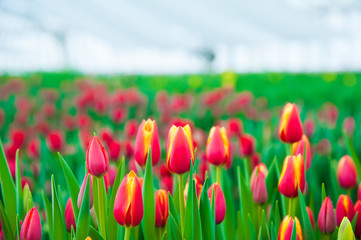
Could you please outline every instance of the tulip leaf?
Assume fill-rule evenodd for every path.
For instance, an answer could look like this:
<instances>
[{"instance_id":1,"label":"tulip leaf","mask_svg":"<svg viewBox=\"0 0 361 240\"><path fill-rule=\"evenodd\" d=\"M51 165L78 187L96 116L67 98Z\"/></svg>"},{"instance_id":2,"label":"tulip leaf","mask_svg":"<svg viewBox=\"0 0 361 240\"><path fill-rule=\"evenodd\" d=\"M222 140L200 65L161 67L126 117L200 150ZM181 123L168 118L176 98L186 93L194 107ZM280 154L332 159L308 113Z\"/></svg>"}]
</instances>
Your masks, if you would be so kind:
<instances>
[{"instance_id":1,"label":"tulip leaf","mask_svg":"<svg viewBox=\"0 0 361 240\"><path fill-rule=\"evenodd\" d=\"M151 148L149 147L145 170L143 187L142 191L143 195L143 203L144 213L142 223L145 239L155 239L155 209L154 188L153 184L152 165L151 152Z\"/></svg>"},{"instance_id":2,"label":"tulip leaf","mask_svg":"<svg viewBox=\"0 0 361 240\"><path fill-rule=\"evenodd\" d=\"M63 213L59 203L59 198L56 190L54 178L54 175L51 175L51 181L52 201L52 214L53 220L52 218L53 238L55 240L61 240L66 239L66 233L64 219Z\"/></svg>"},{"instance_id":3,"label":"tulip leaf","mask_svg":"<svg viewBox=\"0 0 361 240\"><path fill-rule=\"evenodd\" d=\"M97 177L93 176L93 191L94 207L98 224L98 229L103 238L106 238L107 232L107 223L106 218L107 220L107 198L106 194L104 178L102 177Z\"/></svg>"},{"instance_id":4,"label":"tulip leaf","mask_svg":"<svg viewBox=\"0 0 361 240\"><path fill-rule=\"evenodd\" d=\"M354 240L355 238L355 236L352 229L352 226L348 218L346 217L344 217L341 223L338 231L337 240Z\"/></svg>"},{"instance_id":5,"label":"tulip leaf","mask_svg":"<svg viewBox=\"0 0 361 240\"><path fill-rule=\"evenodd\" d=\"M76 239L79 240L85 239L88 235L89 231L90 219L90 214L89 210L90 206L90 198L89 194L90 190L90 183L89 176L87 176L86 184L84 192L83 198L80 209L79 216L76 223Z\"/></svg>"},{"instance_id":6,"label":"tulip leaf","mask_svg":"<svg viewBox=\"0 0 361 240\"><path fill-rule=\"evenodd\" d=\"M251 216L248 212L248 220L249 224L250 238L252 240L256 240L257 238L257 236L252 220Z\"/></svg>"},{"instance_id":7,"label":"tulip leaf","mask_svg":"<svg viewBox=\"0 0 361 240\"><path fill-rule=\"evenodd\" d=\"M169 213L173 215L175 223L178 227L179 229L180 227L180 222L178 217L174 217L175 216L177 216L177 214L174 204L173 199L169 191L168 193L169 209Z\"/></svg>"},{"instance_id":8,"label":"tulip leaf","mask_svg":"<svg viewBox=\"0 0 361 240\"><path fill-rule=\"evenodd\" d=\"M44 205L44 208L46 216L47 222L46 220L48 227L49 231L49 235L52 240L53 238L53 229L52 220L53 222L52 213L52 206L46 195L44 191L41 192L42 196Z\"/></svg>"},{"instance_id":9,"label":"tulip leaf","mask_svg":"<svg viewBox=\"0 0 361 240\"><path fill-rule=\"evenodd\" d=\"M169 226L168 230L169 238L171 240L175 239L174 240L182 239L181 231L177 224L176 223L172 214L169 214L168 221Z\"/></svg>"},{"instance_id":10,"label":"tulip leaf","mask_svg":"<svg viewBox=\"0 0 361 240\"><path fill-rule=\"evenodd\" d=\"M15 180L16 190L16 197L17 213L22 219L23 215L23 198L22 194L21 177L19 161L19 148L16 152L16 157L15 168L16 176Z\"/></svg>"},{"instance_id":11,"label":"tulip leaf","mask_svg":"<svg viewBox=\"0 0 361 240\"><path fill-rule=\"evenodd\" d=\"M75 220L77 220L79 209L77 204L77 200L78 196L80 190L79 185L76 178L68 165L59 152L58 155L63 172L66 180L70 195L71 198L74 211Z\"/></svg>"},{"instance_id":12,"label":"tulip leaf","mask_svg":"<svg viewBox=\"0 0 361 240\"><path fill-rule=\"evenodd\" d=\"M93 226L89 226L89 237L93 240L103 240L102 236L99 233ZM111 239L110 237L109 239Z\"/></svg>"},{"instance_id":13,"label":"tulip leaf","mask_svg":"<svg viewBox=\"0 0 361 240\"><path fill-rule=\"evenodd\" d=\"M270 226L271 231L270 229L271 235L271 240L277 240L277 236L276 232L275 227L273 224L273 222L271 222L271 228Z\"/></svg>"},{"instance_id":14,"label":"tulip leaf","mask_svg":"<svg viewBox=\"0 0 361 240\"><path fill-rule=\"evenodd\" d=\"M262 210L261 225L259 232L258 239L270 239L269 231L267 225L266 215L264 210Z\"/></svg>"},{"instance_id":15,"label":"tulip leaf","mask_svg":"<svg viewBox=\"0 0 361 240\"><path fill-rule=\"evenodd\" d=\"M355 229L358 217L358 213L360 212L356 212L353 219L351 223L352 224L352 228Z\"/></svg>"},{"instance_id":16,"label":"tulip leaf","mask_svg":"<svg viewBox=\"0 0 361 240\"><path fill-rule=\"evenodd\" d=\"M323 202L326 198L327 197L326 193L325 186L324 182L322 182L322 190L321 188L322 192L322 194L321 205Z\"/></svg>"},{"instance_id":17,"label":"tulip leaf","mask_svg":"<svg viewBox=\"0 0 361 240\"><path fill-rule=\"evenodd\" d=\"M4 205L6 214L8 218L10 229L11 227L11 232L15 234L16 230L15 225L16 227L16 221L17 209L16 192L15 187L7 162L3 148L1 138L0 141L0 172L1 188L3 200Z\"/></svg>"},{"instance_id":18,"label":"tulip leaf","mask_svg":"<svg viewBox=\"0 0 361 240\"><path fill-rule=\"evenodd\" d=\"M116 239L117 237L117 233L118 225L115 219L113 210L114 208L115 196L116 198L117 191L122 179L123 179L124 171L125 167L124 166L124 157L122 157L122 158L118 166L118 167L115 179L113 184L111 196L109 205L108 224L108 238L111 239Z\"/></svg>"},{"instance_id":19,"label":"tulip leaf","mask_svg":"<svg viewBox=\"0 0 361 240\"><path fill-rule=\"evenodd\" d=\"M5 210L3 205L1 201L0 202L0 214L2 229L4 235L4 239L14 239L14 233L13 233L9 222L8 217ZM15 227L15 224L14 225Z\"/></svg>"},{"instance_id":20,"label":"tulip leaf","mask_svg":"<svg viewBox=\"0 0 361 240\"><path fill-rule=\"evenodd\" d=\"M20 239L21 227L20 222L19 215L17 215L16 220L16 239L18 240Z\"/></svg>"},{"instance_id":21,"label":"tulip leaf","mask_svg":"<svg viewBox=\"0 0 361 240\"><path fill-rule=\"evenodd\" d=\"M305 239L315 239L315 238L311 222L307 211L305 202L304 197L299 187L298 189L298 193L300 204L301 211L303 224L302 223L303 228L304 236L305 234Z\"/></svg>"},{"instance_id":22,"label":"tulip leaf","mask_svg":"<svg viewBox=\"0 0 361 240\"><path fill-rule=\"evenodd\" d=\"M212 217L211 208L207 191L209 178L207 177L204 183L200 199L200 211L202 230L202 235L204 239L208 239L210 240L215 239L215 228L214 223L215 225L215 221Z\"/></svg>"}]
</instances>

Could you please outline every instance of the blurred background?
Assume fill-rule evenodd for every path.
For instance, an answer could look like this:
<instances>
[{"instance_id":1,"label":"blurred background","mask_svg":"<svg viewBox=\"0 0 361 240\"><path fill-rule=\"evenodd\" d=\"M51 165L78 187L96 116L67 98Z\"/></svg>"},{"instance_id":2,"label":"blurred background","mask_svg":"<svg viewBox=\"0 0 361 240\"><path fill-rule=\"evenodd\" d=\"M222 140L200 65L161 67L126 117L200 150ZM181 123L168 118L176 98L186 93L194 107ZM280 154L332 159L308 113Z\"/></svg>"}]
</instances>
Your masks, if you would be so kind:
<instances>
[{"instance_id":1,"label":"blurred background","mask_svg":"<svg viewBox=\"0 0 361 240\"><path fill-rule=\"evenodd\" d=\"M188 0L178 1L156 0L152 1L140 0L133 1L99 0L86 1L78 0L0 0L0 73L16 73L36 71L54 71L73 70L88 73L124 73L165 74L223 72L229 70L237 72L294 72L357 71L361 69L361 1L357 0L263 0L241 1L234 0L224 1L194 1Z\"/></svg>"}]
</instances>

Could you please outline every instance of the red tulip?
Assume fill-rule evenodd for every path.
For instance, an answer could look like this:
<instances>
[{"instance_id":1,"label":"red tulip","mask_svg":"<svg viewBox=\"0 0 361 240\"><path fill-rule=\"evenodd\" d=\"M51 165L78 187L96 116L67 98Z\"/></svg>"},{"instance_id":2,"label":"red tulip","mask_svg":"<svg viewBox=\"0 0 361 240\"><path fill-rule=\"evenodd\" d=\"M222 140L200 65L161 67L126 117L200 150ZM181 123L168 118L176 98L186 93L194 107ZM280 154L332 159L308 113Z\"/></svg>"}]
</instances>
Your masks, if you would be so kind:
<instances>
[{"instance_id":1,"label":"red tulip","mask_svg":"<svg viewBox=\"0 0 361 240\"><path fill-rule=\"evenodd\" d=\"M350 198L346 195L340 195L336 206L336 212L337 226L341 226L340 225L344 217L346 217L352 222L354 215L353 203L352 202Z\"/></svg>"},{"instance_id":2,"label":"red tulip","mask_svg":"<svg viewBox=\"0 0 361 240\"><path fill-rule=\"evenodd\" d=\"M297 142L302 139L303 131L302 124L300 118L297 108L296 104L287 103L284 108L282 114L279 126L279 136L282 141L286 143L293 143Z\"/></svg>"},{"instance_id":3,"label":"red tulip","mask_svg":"<svg viewBox=\"0 0 361 240\"><path fill-rule=\"evenodd\" d=\"M135 159L139 165L144 167L146 164L146 159L147 161L149 147L151 147L151 159L153 167L159 162L161 153L158 131L157 125L155 120L148 119L147 121L143 120L139 127L134 145L134 155Z\"/></svg>"},{"instance_id":4,"label":"red tulip","mask_svg":"<svg viewBox=\"0 0 361 240\"><path fill-rule=\"evenodd\" d=\"M112 161L118 161L120 157L121 151L121 146L120 142L116 140L111 140L113 141L109 142L108 146L109 150L109 156Z\"/></svg>"},{"instance_id":5,"label":"red tulip","mask_svg":"<svg viewBox=\"0 0 361 240\"><path fill-rule=\"evenodd\" d=\"M296 231L296 239L299 240L303 240L302 230L301 225L297 217L294 217L294 219L291 217L287 215L282 221L280 227L278 235L278 240L291 240L291 238L293 230L294 223L295 221Z\"/></svg>"},{"instance_id":6,"label":"red tulip","mask_svg":"<svg viewBox=\"0 0 361 240\"><path fill-rule=\"evenodd\" d=\"M320 232L328 234L330 234L334 232L336 227L336 218L332 202L329 197L327 197L322 204L321 208L319 212L318 219L318 225Z\"/></svg>"},{"instance_id":7,"label":"red tulip","mask_svg":"<svg viewBox=\"0 0 361 240\"><path fill-rule=\"evenodd\" d=\"M142 220L143 216L143 204L142 189L137 177L133 170L124 177L117 191L114 206L114 216L117 222L121 225L125 227L133 227L139 225Z\"/></svg>"},{"instance_id":8,"label":"red tulip","mask_svg":"<svg viewBox=\"0 0 361 240\"><path fill-rule=\"evenodd\" d=\"M188 124L184 127L177 127L174 125L170 128L168 136L167 147L168 151L167 156L167 166L170 172L177 174L181 174L185 173L189 171L191 162L194 164L194 153L192 137L191 130L190 126Z\"/></svg>"},{"instance_id":9,"label":"red tulip","mask_svg":"<svg viewBox=\"0 0 361 240\"><path fill-rule=\"evenodd\" d=\"M307 170L310 168L312 159L311 148L310 143L306 135L303 135L300 141L297 142L293 144L293 154L296 155L301 154L304 159L306 158L306 168ZM304 156L304 151L306 154L306 156Z\"/></svg>"},{"instance_id":10,"label":"red tulip","mask_svg":"<svg viewBox=\"0 0 361 240\"><path fill-rule=\"evenodd\" d=\"M73 226L75 232L76 228L76 225L74 213L72 202L71 198L69 198L66 205L64 213L64 216L66 228L69 233L71 232L71 226Z\"/></svg>"},{"instance_id":11,"label":"red tulip","mask_svg":"<svg viewBox=\"0 0 361 240\"><path fill-rule=\"evenodd\" d=\"M195 173L193 176L193 178L195 182L196 192L198 203L200 202L201 193L203 188L202 182L199 176ZM184 191L184 195L185 201L186 203L188 193L189 183L189 177L188 180L185 186Z\"/></svg>"},{"instance_id":12,"label":"red tulip","mask_svg":"<svg viewBox=\"0 0 361 240\"><path fill-rule=\"evenodd\" d=\"M230 137L240 137L243 133L243 124L241 120L237 118L232 118L227 120L227 129Z\"/></svg>"},{"instance_id":13,"label":"red tulip","mask_svg":"<svg viewBox=\"0 0 361 240\"><path fill-rule=\"evenodd\" d=\"M315 228L315 223L314 216L313 212L311 208L307 206L306 208L311 224L314 231Z\"/></svg>"},{"instance_id":14,"label":"red tulip","mask_svg":"<svg viewBox=\"0 0 361 240\"><path fill-rule=\"evenodd\" d=\"M239 138L240 154L243 157L248 157L252 155L255 151L255 140L253 136L248 134L244 134Z\"/></svg>"},{"instance_id":15,"label":"red tulip","mask_svg":"<svg viewBox=\"0 0 361 240\"><path fill-rule=\"evenodd\" d=\"M305 178L304 165L304 161L301 155L300 154L296 156L287 156L284 161L282 170L279 181L278 186L279 191L285 196L291 198L297 197L298 195L298 187L300 188L301 192L303 192L305 187Z\"/></svg>"},{"instance_id":16,"label":"red tulip","mask_svg":"<svg viewBox=\"0 0 361 240\"><path fill-rule=\"evenodd\" d=\"M222 223L225 217L226 209L226 204L223 192L220 185L217 183L213 183L208 190L208 196L212 206L212 201L213 193L214 191L214 196L215 204L214 202L215 210L215 218L216 224L218 224Z\"/></svg>"},{"instance_id":17,"label":"red tulip","mask_svg":"<svg viewBox=\"0 0 361 240\"><path fill-rule=\"evenodd\" d=\"M46 141L48 146L50 150L54 152L58 152L62 150L64 148L65 142L63 133L57 130L53 130L55 131L51 131L47 136Z\"/></svg>"},{"instance_id":18,"label":"red tulip","mask_svg":"<svg viewBox=\"0 0 361 240\"><path fill-rule=\"evenodd\" d=\"M358 189L358 200L361 200L361 184L360 182Z\"/></svg>"},{"instance_id":19,"label":"red tulip","mask_svg":"<svg viewBox=\"0 0 361 240\"><path fill-rule=\"evenodd\" d=\"M253 200L255 203L263 205L263 204L267 202L267 196L268 198L266 185L265 183L265 179L267 175L267 169L265 165L264 164L260 164L254 168L251 177L251 188Z\"/></svg>"},{"instance_id":20,"label":"red tulip","mask_svg":"<svg viewBox=\"0 0 361 240\"><path fill-rule=\"evenodd\" d=\"M16 148L20 148L21 147L25 140L25 132L23 130L19 129L13 129L12 131L11 129L10 137L14 146L16 146Z\"/></svg>"},{"instance_id":21,"label":"red tulip","mask_svg":"<svg viewBox=\"0 0 361 240\"><path fill-rule=\"evenodd\" d=\"M225 128L216 126L211 128L209 136L207 142L206 154L208 162L216 166L224 165L225 164L229 161L230 157L230 148L229 141Z\"/></svg>"},{"instance_id":22,"label":"red tulip","mask_svg":"<svg viewBox=\"0 0 361 240\"><path fill-rule=\"evenodd\" d=\"M41 240L42 234L42 230L40 218L39 214L36 208L34 207L30 209L25 218L22 224L21 229L20 236L20 240Z\"/></svg>"},{"instance_id":23,"label":"red tulip","mask_svg":"<svg viewBox=\"0 0 361 240\"><path fill-rule=\"evenodd\" d=\"M87 151L86 158L86 166L89 173L94 176L99 177L103 176L106 173L109 166L108 154L98 138L95 135L91 140Z\"/></svg>"},{"instance_id":24,"label":"red tulip","mask_svg":"<svg viewBox=\"0 0 361 240\"><path fill-rule=\"evenodd\" d=\"M91 209L93 205L93 187L92 189L93 181L93 177L88 172L85 176L80 189L78 196L77 202L78 208L80 208L82 203L85 190L87 178L89 175L89 205Z\"/></svg>"},{"instance_id":25,"label":"red tulip","mask_svg":"<svg viewBox=\"0 0 361 240\"><path fill-rule=\"evenodd\" d=\"M172 193L173 191L173 186L174 182L173 181L173 177L171 176L163 176L162 178L161 176L160 182L160 186L168 191Z\"/></svg>"},{"instance_id":26,"label":"red tulip","mask_svg":"<svg viewBox=\"0 0 361 240\"><path fill-rule=\"evenodd\" d=\"M127 138L130 139L136 136L138 127L138 122L136 120L132 119L127 121L124 127L124 131L126 135Z\"/></svg>"},{"instance_id":27,"label":"red tulip","mask_svg":"<svg viewBox=\"0 0 361 240\"><path fill-rule=\"evenodd\" d=\"M344 155L340 160L338 164L337 171L337 176L340 186L347 189L357 186L358 178L356 168L354 163L351 157L347 155Z\"/></svg>"},{"instance_id":28,"label":"red tulip","mask_svg":"<svg viewBox=\"0 0 361 240\"><path fill-rule=\"evenodd\" d=\"M318 143L316 147L316 151L322 156L326 156L330 155L332 149L331 148L331 144L329 140L325 138L324 138L322 139L318 142Z\"/></svg>"},{"instance_id":29,"label":"red tulip","mask_svg":"<svg viewBox=\"0 0 361 240\"><path fill-rule=\"evenodd\" d=\"M355 129L355 119L352 117L348 117L344 119L342 127L344 131L345 131L348 136L352 136L353 133Z\"/></svg>"},{"instance_id":30,"label":"red tulip","mask_svg":"<svg viewBox=\"0 0 361 240\"><path fill-rule=\"evenodd\" d=\"M355 227L355 232L354 232L357 239L358 237L358 240L361 236L361 201L359 200L358 200L355 205L354 208L355 215L357 212L358 214Z\"/></svg>"},{"instance_id":31,"label":"red tulip","mask_svg":"<svg viewBox=\"0 0 361 240\"><path fill-rule=\"evenodd\" d=\"M315 123L313 119L311 118L309 118L305 120L304 125L304 130L307 137L310 138L313 136L315 128Z\"/></svg>"},{"instance_id":32,"label":"red tulip","mask_svg":"<svg viewBox=\"0 0 361 240\"><path fill-rule=\"evenodd\" d=\"M165 190L160 189L155 192L155 226L158 227L163 227L165 226L168 219L169 214L168 199L168 192Z\"/></svg>"},{"instance_id":33,"label":"red tulip","mask_svg":"<svg viewBox=\"0 0 361 240\"><path fill-rule=\"evenodd\" d=\"M26 150L28 156L33 159L39 159L40 155L39 151L40 147L40 143L38 138L33 138L28 142Z\"/></svg>"}]
</instances>

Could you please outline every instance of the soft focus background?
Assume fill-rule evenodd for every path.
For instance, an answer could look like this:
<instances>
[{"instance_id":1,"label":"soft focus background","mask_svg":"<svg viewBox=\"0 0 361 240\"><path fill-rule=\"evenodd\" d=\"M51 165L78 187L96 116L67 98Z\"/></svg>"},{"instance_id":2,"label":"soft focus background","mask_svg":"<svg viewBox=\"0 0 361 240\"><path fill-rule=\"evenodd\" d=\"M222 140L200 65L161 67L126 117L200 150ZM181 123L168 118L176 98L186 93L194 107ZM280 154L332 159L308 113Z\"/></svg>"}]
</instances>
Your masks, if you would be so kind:
<instances>
[{"instance_id":1,"label":"soft focus background","mask_svg":"<svg viewBox=\"0 0 361 240\"><path fill-rule=\"evenodd\" d=\"M215 1L176 1L156 0L151 2L143 0L130 1L102 0L83 1L57 0L53 1L41 0L0 0L0 72L48 71L73 70L89 73L142 73L153 74L166 73L170 74L179 73L222 72L228 70L239 72L286 71L291 72L355 71L361 69L361 2L357 0L291 0Z\"/></svg>"}]
</instances>

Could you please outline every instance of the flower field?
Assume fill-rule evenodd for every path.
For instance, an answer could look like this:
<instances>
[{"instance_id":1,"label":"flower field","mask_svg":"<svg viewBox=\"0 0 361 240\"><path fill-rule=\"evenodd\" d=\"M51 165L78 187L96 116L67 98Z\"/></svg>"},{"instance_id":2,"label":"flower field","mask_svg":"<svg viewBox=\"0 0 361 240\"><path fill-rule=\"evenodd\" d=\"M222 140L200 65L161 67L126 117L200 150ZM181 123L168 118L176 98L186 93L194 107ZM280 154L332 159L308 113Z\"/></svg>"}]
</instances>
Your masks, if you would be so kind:
<instances>
[{"instance_id":1,"label":"flower field","mask_svg":"<svg viewBox=\"0 0 361 240\"><path fill-rule=\"evenodd\" d=\"M361 239L361 109L361 73L294 74L280 73L254 74L238 74L228 72L218 75L141 76L85 76L75 73L35 73L18 76L0 75L0 221L0 239L38 240L43 239L59 240L68 239L84 240L129 239L295 239Z\"/></svg>"}]
</instances>

